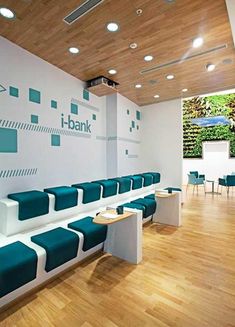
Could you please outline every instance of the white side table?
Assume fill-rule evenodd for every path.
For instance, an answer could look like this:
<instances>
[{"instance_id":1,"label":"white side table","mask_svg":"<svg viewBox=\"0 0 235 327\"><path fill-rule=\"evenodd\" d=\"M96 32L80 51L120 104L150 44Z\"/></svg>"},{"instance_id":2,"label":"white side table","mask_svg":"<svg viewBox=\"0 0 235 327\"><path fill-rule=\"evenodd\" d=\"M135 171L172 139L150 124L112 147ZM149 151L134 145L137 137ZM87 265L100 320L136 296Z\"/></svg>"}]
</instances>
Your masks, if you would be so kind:
<instances>
[{"instance_id":1,"label":"white side table","mask_svg":"<svg viewBox=\"0 0 235 327\"><path fill-rule=\"evenodd\" d=\"M181 203L180 194L179 192L175 192L171 193L160 191L161 192L156 192L155 195L157 203L157 209L155 215L154 213L153 221L159 223L168 225L177 226L177 227L181 226Z\"/></svg>"}]
</instances>

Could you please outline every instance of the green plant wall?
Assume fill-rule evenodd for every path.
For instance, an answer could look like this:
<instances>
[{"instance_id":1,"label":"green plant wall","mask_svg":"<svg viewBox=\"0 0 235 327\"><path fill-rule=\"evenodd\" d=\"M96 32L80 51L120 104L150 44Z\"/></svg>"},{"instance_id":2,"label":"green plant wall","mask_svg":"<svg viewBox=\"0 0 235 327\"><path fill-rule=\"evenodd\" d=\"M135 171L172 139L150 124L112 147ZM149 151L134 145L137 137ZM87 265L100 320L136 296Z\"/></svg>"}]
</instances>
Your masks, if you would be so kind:
<instances>
[{"instance_id":1,"label":"green plant wall","mask_svg":"<svg viewBox=\"0 0 235 327\"><path fill-rule=\"evenodd\" d=\"M230 141L230 157L235 157L235 94L227 94L225 95L218 95L203 97L196 97L183 101L183 148L184 158L202 158L202 143L206 141L225 140ZM201 127L192 124L191 120L194 118L199 118L210 117L212 116L224 116L229 119L231 124L226 126L224 125L219 125L211 127Z\"/></svg>"}]
</instances>

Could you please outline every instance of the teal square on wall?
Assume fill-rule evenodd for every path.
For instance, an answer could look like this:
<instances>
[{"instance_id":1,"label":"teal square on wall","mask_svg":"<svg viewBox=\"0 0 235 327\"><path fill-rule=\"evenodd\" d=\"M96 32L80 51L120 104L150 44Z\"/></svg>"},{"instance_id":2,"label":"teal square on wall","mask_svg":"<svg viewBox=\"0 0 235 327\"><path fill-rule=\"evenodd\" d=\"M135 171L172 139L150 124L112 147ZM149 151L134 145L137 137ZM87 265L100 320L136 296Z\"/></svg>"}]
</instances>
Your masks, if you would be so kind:
<instances>
[{"instance_id":1,"label":"teal square on wall","mask_svg":"<svg viewBox=\"0 0 235 327\"><path fill-rule=\"evenodd\" d=\"M57 109L57 101L53 100L51 100L51 108L56 109Z\"/></svg>"},{"instance_id":2,"label":"teal square on wall","mask_svg":"<svg viewBox=\"0 0 235 327\"><path fill-rule=\"evenodd\" d=\"M60 135L58 135L52 134L51 137L51 145L54 146L60 146Z\"/></svg>"},{"instance_id":3,"label":"teal square on wall","mask_svg":"<svg viewBox=\"0 0 235 327\"><path fill-rule=\"evenodd\" d=\"M89 101L90 97L90 94L88 90L87 89L83 89L83 99Z\"/></svg>"},{"instance_id":4,"label":"teal square on wall","mask_svg":"<svg viewBox=\"0 0 235 327\"><path fill-rule=\"evenodd\" d=\"M31 123L35 124L39 124L38 123L39 120L37 115L31 115Z\"/></svg>"},{"instance_id":5,"label":"teal square on wall","mask_svg":"<svg viewBox=\"0 0 235 327\"><path fill-rule=\"evenodd\" d=\"M19 89L11 86L9 88L9 92L10 96L17 97L19 97Z\"/></svg>"},{"instance_id":6,"label":"teal square on wall","mask_svg":"<svg viewBox=\"0 0 235 327\"><path fill-rule=\"evenodd\" d=\"M129 109L127 109L127 115L131 114L130 113Z\"/></svg>"},{"instance_id":7,"label":"teal square on wall","mask_svg":"<svg viewBox=\"0 0 235 327\"><path fill-rule=\"evenodd\" d=\"M73 103L71 103L71 112L72 114L76 114L77 116L78 112L78 105Z\"/></svg>"},{"instance_id":8,"label":"teal square on wall","mask_svg":"<svg viewBox=\"0 0 235 327\"><path fill-rule=\"evenodd\" d=\"M16 153L17 151L17 130L13 129L5 128L0 128L0 153Z\"/></svg>"},{"instance_id":9,"label":"teal square on wall","mask_svg":"<svg viewBox=\"0 0 235 327\"><path fill-rule=\"evenodd\" d=\"M136 122L132 121L132 128L135 128L135 123Z\"/></svg>"},{"instance_id":10,"label":"teal square on wall","mask_svg":"<svg viewBox=\"0 0 235 327\"><path fill-rule=\"evenodd\" d=\"M41 93L38 91L34 89L31 89L30 87L29 92L29 101L32 102L39 104L41 103Z\"/></svg>"},{"instance_id":11,"label":"teal square on wall","mask_svg":"<svg viewBox=\"0 0 235 327\"><path fill-rule=\"evenodd\" d=\"M92 117L93 120L96 120L96 114L93 114Z\"/></svg>"},{"instance_id":12,"label":"teal square on wall","mask_svg":"<svg viewBox=\"0 0 235 327\"><path fill-rule=\"evenodd\" d=\"M136 111L136 118L137 120L141 120L141 115L140 111Z\"/></svg>"}]
</instances>

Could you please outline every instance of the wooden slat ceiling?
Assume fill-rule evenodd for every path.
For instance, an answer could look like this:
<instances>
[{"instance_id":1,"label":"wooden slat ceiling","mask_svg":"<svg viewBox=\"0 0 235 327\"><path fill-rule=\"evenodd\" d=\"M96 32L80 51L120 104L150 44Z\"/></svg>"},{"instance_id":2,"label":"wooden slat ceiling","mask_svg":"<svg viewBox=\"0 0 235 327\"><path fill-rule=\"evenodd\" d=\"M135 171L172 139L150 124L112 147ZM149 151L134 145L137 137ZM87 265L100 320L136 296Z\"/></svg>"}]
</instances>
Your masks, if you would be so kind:
<instances>
[{"instance_id":1,"label":"wooden slat ceiling","mask_svg":"<svg viewBox=\"0 0 235 327\"><path fill-rule=\"evenodd\" d=\"M228 16L224 0L176 0L169 4L166 0L106 0L92 11L87 14L70 26L63 22L63 18L85 1L71 0L2 0L0 4L15 10L17 17L14 21L10 21L0 17L0 34L10 40L34 54L54 65L84 81L88 80L100 75L104 75L112 78L119 83L119 92L139 105L144 105L181 97L183 88L188 88L187 96L201 94L235 87L235 53ZM220 50L169 66L146 74L140 74L141 70L176 60L217 47L224 44L228 45L226 49ZM118 22L121 30L115 33L108 32L105 27L106 23L112 21ZM204 38L204 45L198 49L192 49L192 39L199 35ZM69 54L68 49L71 45L80 48L80 54L76 56ZM215 63L217 68L209 74L205 69L205 65L210 62ZM150 62L144 62L143 57L149 54L154 55L154 60ZM118 71L117 75L110 77L107 71L112 67ZM175 79L170 81L166 80L165 76L170 73L175 75ZM134 50L130 50L129 45L135 41L139 47ZM135 11L140 7L143 11L142 15L138 16ZM224 59L232 59L232 64L223 64ZM141 89L135 89L136 82L143 85ZM160 94L159 100L152 97L156 94ZM153 80L157 83L153 85L149 82Z\"/></svg>"}]
</instances>

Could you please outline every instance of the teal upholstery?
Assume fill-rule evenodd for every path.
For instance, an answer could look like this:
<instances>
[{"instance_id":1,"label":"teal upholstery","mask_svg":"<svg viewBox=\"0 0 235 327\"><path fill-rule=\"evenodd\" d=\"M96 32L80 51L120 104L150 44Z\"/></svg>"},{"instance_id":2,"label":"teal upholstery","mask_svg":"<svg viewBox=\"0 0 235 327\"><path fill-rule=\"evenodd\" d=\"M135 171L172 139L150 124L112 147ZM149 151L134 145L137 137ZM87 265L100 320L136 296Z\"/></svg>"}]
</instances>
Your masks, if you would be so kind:
<instances>
[{"instance_id":1,"label":"teal upholstery","mask_svg":"<svg viewBox=\"0 0 235 327\"><path fill-rule=\"evenodd\" d=\"M18 241L5 246L0 248L0 297L2 297L22 286L35 279L37 271L37 264L38 260L36 252L21 242Z\"/></svg>"},{"instance_id":2,"label":"teal upholstery","mask_svg":"<svg viewBox=\"0 0 235 327\"><path fill-rule=\"evenodd\" d=\"M81 232L84 236L83 252L84 251L86 251L101 243L105 241L107 236L107 226L105 225L100 225L93 223L93 218L88 216L82 219L73 222L68 224L68 227L77 231Z\"/></svg>"},{"instance_id":3,"label":"teal upholstery","mask_svg":"<svg viewBox=\"0 0 235 327\"><path fill-rule=\"evenodd\" d=\"M139 175L131 176L133 175L129 175L127 176L123 176L124 178L128 178L132 180L132 190L134 190L139 189L143 187L143 177L142 177Z\"/></svg>"},{"instance_id":4,"label":"teal upholstery","mask_svg":"<svg viewBox=\"0 0 235 327\"><path fill-rule=\"evenodd\" d=\"M58 186L60 187L47 188L43 190L46 192L52 194L55 196L55 210L57 211L62 210L76 206L78 202L78 193L77 189L72 187L66 186Z\"/></svg>"},{"instance_id":5,"label":"teal upholstery","mask_svg":"<svg viewBox=\"0 0 235 327\"><path fill-rule=\"evenodd\" d=\"M155 194L150 194L144 197L144 198L148 199L157 200L155 198Z\"/></svg>"},{"instance_id":6,"label":"teal upholstery","mask_svg":"<svg viewBox=\"0 0 235 327\"><path fill-rule=\"evenodd\" d=\"M78 247L79 243L79 236L75 233L63 228L59 227L37 235L31 236L31 241L37 244L45 249L47 255L46 259L46 263L45 270L48 272L67 262L71 260L77 256Z\"/></svg>"},{"instance_id":7,"label":"teal upholstery","mask_svg":"<svg viewBox=\"0 0 235 327\"><path fill-rule=\"evenodd\" d=\"M219 185L230 187L235 186L235 175L228 175L227 174L226 179L219 178Z\"/></svg>"},{"instance_id":8,"label":"teal upholstery","mask_svg":"<svg viewBox=\"0 0 235 327\"><path fill-rule=\"evenodd\" d=\"M204 183L204 178L198 178L194 175L196 174L188 174L188 184L193 185L203 185Z\"/></svg>"},{"instance_id":9,"label":"teal upholstery","mask_svg":"<svg viewBox=\"0 0 235 327\"><path fill-rule=\"evenodd\" d=\"M227 186L226 179L224 178L219 178L218 181L219 185L223 186Z\"/></svg>"},{"instance_id":10,"label":"teal upholstery","mask_svg":"<svg viewBox=\"0 0 235 327\"><path fill-rule=\"evenodd\" d=\"M43 215L48 214L49 210L49 198L47 193L35 190L31 191L18 193L10 194L7 197L18 202L19 204L19 212L18 219L20 220L24 220L32 218Z\"/></svg>"},{"instance_id":11,"label":"teal upholstery","mask_svg":"<svg viewBox=\"0 0 235 327\"><path fill-rule=\"evenodd\" d=\"M132 203L126 203L121 205L124 207L125 207L133 209L141 210L143 213L143 218L146 218L145 214L146 210L145 206L144 206L140 204L134 203L130 202Z\"/></svg>"},{"instance_id":12,"label":"teal upholstery","mask_svg":"<svg viewBox=\"0 0 235 327\"><path fill-rule=\"evenodd\" d=\"M127 178L114 178L110 180L114 180L118 182L119 186L119 194L122 194L130 191L131 189L131 179Z\"/></svg>"},{"instance_id":13,"label":"teal upholstery","mask_svg":"<svg viewBox=\"0 0 235 327\"><path fill-rule=\"evenodd\" d=\"M116 195L117 193L117 189L118 185L117 181L113 180L98 180L91 183L95 183L99 184L103 186L103 192L102 197L105 198Z\"/></svg>"},{"instance_id":14,"label":"teal upholstery","mask_svg":"<svg viewBox=\"0 0 235 327\"><path fill-rule=\"evenodd\" d=\"M76 188L84 190L83 191L83 204L84 204L96 201L100 199L101 195L101 185L93 182L94 183L87 183L73 184L72 186Z\"/></svg>"},{"instance_id":15,"label":"teal upholstery","mask_svg":"<svg viewBox=\"0 0 235 327\"><path fill-rule=\"evenodd\" d=\"M144 173L143 174L139 174L139 176L143 177L144 180L143 185L145 187L149 186L153 184L153 176L152 174Z\"/></svg>"},{"instance_id":16,"label":"teal upholstery","mask_svg":"<svg viewBox=\"0 0 235 327\"><path fill-rule=\"evenodd\" d=\"M182 190L182 189L174 187L168 187L163 190L168 190L166 191L170 190L174 192L175 191L181 192Z\"/></svg>"},{"instance_id":17,"label":"teal upholstery","mask_svg":"<svg viewBox=\"0 0 235 327\"><path fill-rule=\"evenodd\" d=\"M161 176L160 173L154 172L147 172L147 174L151 174L153 177L153 183L155 184L160 183Z\"/></svg>"},{"instance_id":18,"label":"teal upholstery","mask_svg":"<svg viewBox=\"0 0 235 327\"><path fill-rule=\"evenodd\" d=\"M156 200L154 199L144 198L140 198L130 202L132 203L139 204L144 206L145 208L144 218L146 218L153 215L156 211Z\"/></svg>"},{"instance_id":19,"label":"teal upholstery","mask_svg":"<svg viewBox=\"0 0 235 327\"><path fill-rule=\"evenodd\" d=\"M203 178L205 181L205 175L203 174L199 174L199 172L197 171L190 171L191 176L192 175L195 175L196 178Z\"/></svg>"}]
</instances>

